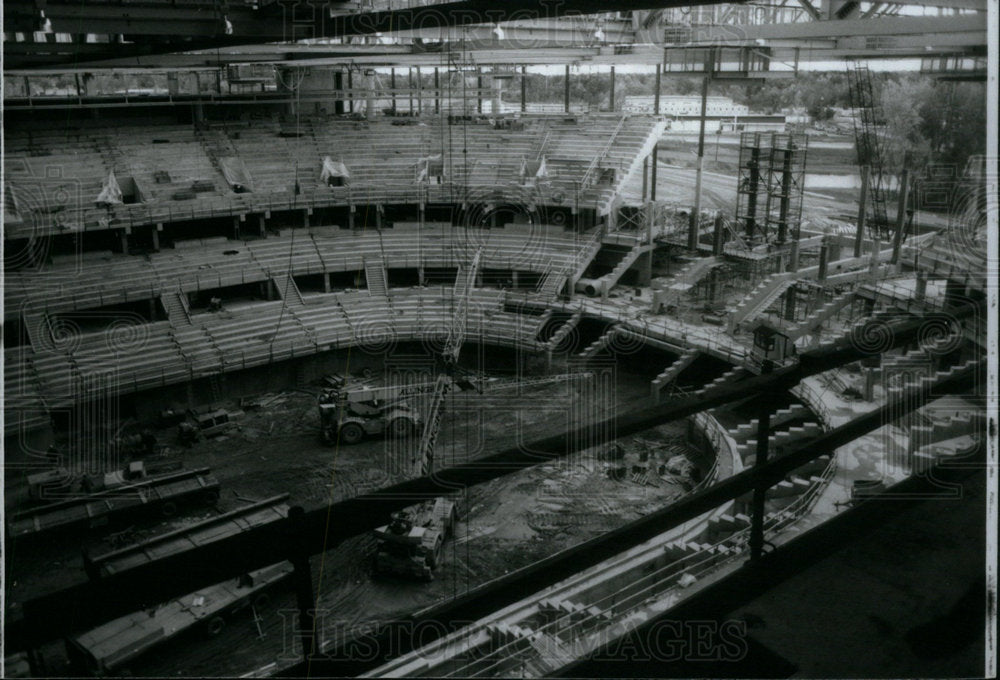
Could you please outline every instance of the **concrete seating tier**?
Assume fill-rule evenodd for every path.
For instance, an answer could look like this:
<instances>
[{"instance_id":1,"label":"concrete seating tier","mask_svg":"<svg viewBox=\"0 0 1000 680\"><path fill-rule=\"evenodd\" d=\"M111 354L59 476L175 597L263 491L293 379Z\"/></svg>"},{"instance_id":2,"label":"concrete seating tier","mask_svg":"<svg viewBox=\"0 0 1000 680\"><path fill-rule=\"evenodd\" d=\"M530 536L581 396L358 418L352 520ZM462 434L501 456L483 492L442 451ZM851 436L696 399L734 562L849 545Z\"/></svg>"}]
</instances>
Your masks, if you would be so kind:
<instances>
[{"instance_id":1,"label":"concrete seating tier","mask_svg":"<svg viewBox=\"0 0 1000 680\"><path fill-rule=\"evenodd\" d=\"M373 297L364 292L311 295L307 304L292 308L279 300L238 305L220 312L192 313L191 323L175 327L166 321L143 324L123 334L117 329L71 335L40 352L26 346L7 349L5 385L10 409L39 412L72 404L99 390L125 394L178 383L223 372L244 369L340 347L356 346L367 351L383 351L399 341L443 342L455 315L452 286L392 290L387 297ZM469 341L538 349L534 339L535 319L504 311L502 291L473 289L467 324Z\"/></svg>"},{"instance_id":2,"label":"concrete seating tier","mask_svg":"<svg viewBox=\"0 0 1000 680\"><path fill-rule=\"evenodd\" d=\"M193 292L262 281L280 272L298 276L363 269L364 258L384 259L387 268L446 267L469 261L476 249L483 246L483 267L544 273L551 267L565 267L589 244L586 236L565 235L557 230L538 229L529 234L515 229L475 230L441 227L420 230L383 231L365 230L354 233L345 229L334 236L310 235L306 230L293 230L279 237L248 242L220 239L203 242L200 247L168 249L147 256L107 255L52 264L37 271L7 271L5 278L6 318L11 319L26 311L45 312L92 309L125 302L152 299L167 291Z\"/></svg>"},{"instance_id":3,"label":"concrete seating tier","mask_svg":"<svg viewBox=\"0 0 1000 680\"><path fill-rule=\"evenodd\" d=\"M464 200L464 191L522 191L521 163L546 156L549 176L537 182L543 201L561 193L563 202L574 191L603 210L626 175L635 170L637 157L650 148L661 126L650 117L593 116L572 125L548 118L524 118L524 130L499 130L487 124L447 125L439 117L420 119L416 125L394 125L388 119L370 122L335 119L301 122L293 135L277 121L258 121L203 130L181 125L93 127L68 132L16 133L10 136L5 164L10 183L22 197L54 192L52 175L58 175L68 199L58 209L41 210L28 198L22 199L26 231L32 220L56 234L62 228L93 230L142 226L214 216L350 204ZM98 209L94 202L110 169L121 179L133 178L144 202ZM251 193L234 193L220 170L221 156L238 156L250 176ZM324 187L319 179L323 157L346 163L351 176L347 187ZM444 168L443 186L417 181L419 159L441 154ZM616 183L593 186L603 168L616 168ZM21 235L16 227L8 235Z\"/></svg>"}]
</instances>

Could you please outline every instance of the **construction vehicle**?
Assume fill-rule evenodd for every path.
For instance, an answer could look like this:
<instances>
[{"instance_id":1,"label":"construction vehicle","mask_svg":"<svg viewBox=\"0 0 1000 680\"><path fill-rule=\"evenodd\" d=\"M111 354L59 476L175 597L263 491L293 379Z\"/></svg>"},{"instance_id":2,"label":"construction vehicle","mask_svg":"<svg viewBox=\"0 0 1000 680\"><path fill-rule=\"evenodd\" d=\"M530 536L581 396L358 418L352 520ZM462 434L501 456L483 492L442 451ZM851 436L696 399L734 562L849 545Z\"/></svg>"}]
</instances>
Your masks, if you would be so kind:
<instances>
[{"instance_id":1,"label":"construction vehicle","mask_svg":"<svg viewBox=\"0 0 1000 680\"><path fill-rule=\"evenodd\" d=\"M388 524L373 530L379 545L374 560L374 569L377 574L392 574L429 581L441 560L444 542L452 534L457 515L454 500L438 497L393 513ZM482 249L478 249L468 267L460 270L456 278L454 297L457 304L447 340L441 355L445 369L432 385L433 393L415 459L418 474L426 476L433 472L433 454L445 409L445 400L454 384L463 389L475 389L481 392L481 387L466 378L459 377L458 359L466 334L470 295L481 260Z\"/></svg>"},{"instance_id":2,"label":"construction vehicle","mask_svg":"<svg viewBox=\"0 0 1000 680\"><path fill-rule=\"evenodd\" d=\"M454 501L442 496L404 509L392 514L390 523L377 528L373 532L378 542L378 547L374 561L375 574L389 574L431 581L436 568L441 562L444 543L453 533L457 515Z\"/></svg>"},{"instance_id":3,"label":"construction vehicle","mask_svg":"<svg viewBox=\"0 0 1000 680\"><path fill-rule=\"evenodd\" d=\"M213 636L219 634L226 626L226 616L249 607L253 609L255 620L268 600L267 590L291 574L293 566L288 562L284 562L252 572L234 580L218 584L175 599L154 609L136 612L104 624L86 633L66 641L67 656L76 672L104 676L115 673L126 673L125 664L181 633L197 625L203 625L206 633Z\"/></svg>"},{"instance_id":4,"label":"construction vehicle","mask_svg":"<svg viewBox=\"0 0 1000 680\"><path fill-rule=\"evenodd\" d=\"M375 387L366 385L350 388L342 378L334 386L323 391L318 400L321 433L325 442L331 444L338 442L353 444L360 443L366 436L385 435L402 438L416 431L420 427L422 420L418 412L408 403L407 399L428 390L427 385L402 385Z\"/></svg>"},{"instance_id":5,"label":"construction vehicle","mask_svg":"<svg viewBox=\"0 0 1000 680\"><path fill-rule=\"evenodd\" d=\"M229 432L237 426L232 417L236 415L223 409L216 409L205 412L189 411L189 418L178 425L178 438L181 443L189 446L202 439L223 435Z\"/></svg>"}]
</instances>

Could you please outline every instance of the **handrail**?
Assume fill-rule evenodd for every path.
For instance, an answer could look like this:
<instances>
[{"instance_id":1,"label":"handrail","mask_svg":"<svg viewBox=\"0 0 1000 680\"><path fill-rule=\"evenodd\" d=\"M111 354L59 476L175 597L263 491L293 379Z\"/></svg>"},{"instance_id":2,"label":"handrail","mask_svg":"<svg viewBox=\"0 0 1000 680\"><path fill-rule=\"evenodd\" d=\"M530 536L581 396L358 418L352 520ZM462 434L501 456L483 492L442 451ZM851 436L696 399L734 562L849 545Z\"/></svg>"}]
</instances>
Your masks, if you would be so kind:
<instances>
[{"instance_id":1,"label":"handrail","mask_svg":"<svg viewBox=\"0 0 1000 680\"><path fill-rule=\"evenodd\" d=\"M628 115L623 113L620 117L617 126L604 146L599 154L595 155L586 170L583 177L580 181L580 185L584 187L590 186L592 174L600 162L604 160L611 148L618 134L624 125Z\"/></svg>"}]
</instances>

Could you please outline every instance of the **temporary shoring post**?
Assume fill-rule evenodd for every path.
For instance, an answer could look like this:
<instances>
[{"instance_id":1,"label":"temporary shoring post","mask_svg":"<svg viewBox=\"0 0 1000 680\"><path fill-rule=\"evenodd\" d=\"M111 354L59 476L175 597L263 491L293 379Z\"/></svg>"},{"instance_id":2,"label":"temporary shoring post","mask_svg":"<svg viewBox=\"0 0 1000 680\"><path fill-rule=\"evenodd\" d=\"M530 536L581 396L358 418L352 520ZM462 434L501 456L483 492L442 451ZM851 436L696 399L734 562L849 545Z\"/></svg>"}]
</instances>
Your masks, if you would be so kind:
<instances>
[{"instance_id":1,"label":"temporary shoring post","mask_svg":"<svg viewBox=\"0 0 1000 680\"><path fill-rule=\"evenodd\" d=\"M707 50L705 69L707 74L703 79L702 84L699 129L698 155L695 186L694 206L690 218L688 248L693 249L697 247L698 233L700 222L701 196L705 138L705 133L707 106L707 99L710 79L715 63L715 48Z\"/></svg>"},{"instance_id":2,"label":"temporary shoring post","mask_svg":"<svg viewBox=\"0 0 1000 680\"><path fill-rule=\"evenodd\" d=\"M469 463L438 471L434 478L419 478L260 527L123 571L95 582L80 582L24 602L21 619L7 622L8 640L12 648L27 648L135 611L142 601L163 601L286 559L294 559L296 553L316 554L377 526L378 517L460 486L472 486L581 450L611 422L590 424L518 447L490 454ZM752 377L735 384L718 386L697 397L683 397L670 404L636 409L614 416L619 438L764 391L786 390L806 377L861 359L865 353L850 336L826 346L799 354L799 363L774 369L771 374ZM969 388L970 374L966 371L935 384L918 386L895 401L821 437L828 451L884 424L887 413L901 415L921 406L927 399ZM775 484L789 472L816 457L818 444L810 443L769 463L769 477ZM737 476L708 488L694 516L710 509L704 505L710 500L715 504L745 494L749 490ZM906 346L922 334L933 314L892 325L888 349ZM949 310L949 318L958 320L983 311L983 303L959 305ZM985 360L974 367L976 376L985 369ZM657 522L655 532L663 533L662 521ZM677 515L676 505L666 511ZM331 512L339 521L330 524ZM685 513L697 509L690 503Z\"/></svg>"},{"instance_id":3,"label":"temporary shoring post","mask_svg":"<svg viewBox=\"0 0 1000 680\"><path fill-rule=\"evenodd\" d=\"M569 114L570 110L570 65L566 63L565 68L564 91L564 112Z\"/></svg>"},{"instance_id":4,"label":"temporary shoring post","mask_svg":"<svg viewBox=\"0 0 1000 680\"><path fill-rule=\"evenodd\" d=\"M855 242L854 245L854 258L861 257L864 237L864 227L866 212L869 166L861 166L861 182Z\"/></svg>"},{"instance_id":5,"label":"temporary shoring post","mask_svg":"<svg viewBox=\"0 0 1000 680\"><path fill-rule=\"evenodd\" d=\"M904 168L901 175L898 190L898 196L896 226L893 241L892 255L890 264L895 265L898 263L903 233L906 225L906 212L908 185L908 169Z\"/></svg>"},{"instance_id":6,"label":"temporary shoring post","mask_svg":"<svg viewBox=\"0 0 1000 680\"><path fill-rule=\"evenodd\" d=\"M303 544L297 546L291 559L294 571L292 576L296 595L296 600L299 611L299 629L303 658L308 665L316 649L315 613L316 605L309 560L309 550L303 541L295 541ZM304 514L304 509L300 506L295 506L289 509L288 517L293 520L301 518Z\"/></svg>"}]
</instances>

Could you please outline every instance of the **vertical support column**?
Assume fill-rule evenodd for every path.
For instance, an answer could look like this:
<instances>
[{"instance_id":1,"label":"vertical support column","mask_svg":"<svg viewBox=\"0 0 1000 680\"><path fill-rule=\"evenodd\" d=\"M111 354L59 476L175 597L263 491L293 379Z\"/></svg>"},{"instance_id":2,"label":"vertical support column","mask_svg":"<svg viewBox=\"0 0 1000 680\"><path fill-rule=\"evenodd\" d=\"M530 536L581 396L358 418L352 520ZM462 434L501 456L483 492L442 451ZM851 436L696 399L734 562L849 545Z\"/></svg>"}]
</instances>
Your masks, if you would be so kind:
<instances>
[{"instance_id":1,"label":"vertical support column","mask_svg":"<svg viewBox=\"0 0 1000 680\"><path fill-rule=\"evenodd\" d=\"M499 116L503 112L501 111L502 87L503 79L496 77L495 66L492 78L492 97L491 114L494 116Z\"/></svg>"},{"instance_id":2,"label":"vertical support column","mask_svg":"<svg viewBox=\"0 0 1000 680\"><path fill-rule=\"evenodd\" d=\"M413 68L408 66L407 71L408 99L408 108L407 115L412 116L414 109L414 98L413 94L414 90L413 75Z\"/></svg>"},{"instance_id":3,"label":"vertical support column","mask_svg":"<svg viewBox=\"0 0 1000 680\"><path fill-rule=\"evenodd\" d=\"M861 183L856 233L854 247L854 258L861 257L862 253L864 234L864 230L866 215L869 166L862 166L861 171Z\"/></svg>"},{"instance_id":4,"label":"vertical support column","mask_svg":"<svg viewBox=\"0 0 1000 680\"><path fill-rule=\"evenodd\" d=\"M825 239L824 240L820 248L819 257L819 261L817 279L821 282L825 280L827 273L829 254L829 245Z\"/></svg>"},{"instance_id":5,"label":"vertical support column","mask_svg":"<svg viewBox=\"0 0 1000 680\"><path fill-rule=\"evenodd\" d=\"M918 269L917 271L915 295L915 300L923 302L926 298L927 280L927 276L925 272Z\"/></svg>"},{"instance_id":6,"label":"vertical support column","mask_svg":"<svg viewBox=\"0 0 1000 680\"><path fill-rule=\"evenodd\" d=\"M609 99L609 111L614 112L615 110L615 67L613 64L610 68Z\"/></svg>"},{"instance_id":7,"label":"vertical support column","mask_svg":"<svg viewBox=\"0 0 1000 680\"><path fill-rule=\"evenodd\" d=\"M370 70L365 72L366 100L366 117L369 121L374 120L376 114L375 109L375 79L374 70Z\"/></svg>"},{"instance_id":8,"label":"vertical support column","mask_svg":"<svg viewBox=\"0 0 1000 680\"><path fill-rule=\"evenodd\" d=\"M723 256L723 245L724 219L720 210L716 215L714 222L713 243L713 256Z\"/></svg>"},{"instance_id":9,"label":"vertical support column","mask_svg":"<svg viewBox=\"0 0 1000 680\"><path fill-rule=\"evenodd\" d=\"M293 566L292 579L296 594L296 600L299 611L299 626L303 657L304 661L308 664L311 660L316 650L315 612L316 608L314 591L308 553L303 546L296 546L296 551L290 560ZM302 506L293 506L288 513L289 520L299 520L305 514Z\"/></svg>"},{"instance_id":10,"label":"vertical support column","mask_svg":"<svg viewBox=\"0 0 1000 680\"><path fill-rule=\"evenodd\" d=\"M416 90L417 112L419 116L422 116L423 110L422 76L421 71L419 66L415 67L416 81Z\"/></svg>"},{"instance_id":11,"label":"vertical support column","mask_svg":"<svg viewBox=\"0 0 1000 680\"><path fill-rule=\"evenodd\" d=\"M707 99L709 84L709 79L706 75L702 82L700 116L699 123L699 132L697 168L696 173L694 205L691 216L691 221L689 227L689 249L697 242L697 233L699 226L701 203L702 180L705 140L705 122L707 106Z\"/></svg>"},{"instance_id":12,"label":"vertical support column","mask_svg":"<svg viewBox=\"0 0 1000 680\"><path fill-rule=\"evenodd\" d=\"M782 190L779 206L779 213L777 243L784 244L788 237L788 215L790 203L791 184L792 176L792 155L794 154L792 136L789 136L786 149L784 151L782 162ZM798 240L798 233L792 235L792 238Z\"/></svg>"},{"instance_id":13,"label":"vertical support column","mask_svg":"<svg viewBox=\"0 0 1000 680\"><path fill-rule=\"evenodd\" d=\"M120 242L123 254L129 254L129 242L128 238L129 232L128 228L124 228L119 230Z\"/></svg>"},{"instance_id":14,"label":"vertical support column","mask_svg":"<svg viewBox=\"0 0 1000 680\"><path fill-rule=\"evenodd\" d=\"M894 265L898 264L903 232L906 225L906 211L908 188L908 169L904 168L900 180L895 233L893 239L892 254L890 264Z\"/></svg>"},{"instance_id":15,"label":"vertical support column","mask_svg":"<svg viewBox=\"0 0 1000 680\"><path fill-rule=\"evenodd\" d=\"M655 73L655 79L654 102L653 114L657 116L660 115L660 101L662 69L661 64L657 63Z\"/></svg>"},{"instance_id":16,"label":"vertical support column","mask_svg":"<svg viewBox=\"0 0 1000 680\"><path fill-rule=\"evenodd\" d=\"M162 224L157 224L152 227L151 233L153 246L154 251L160 251L160 246L159 233L162 229Z\"/></svg>"},{"instance_id":17,"label":"vertical support column","mask_svg":"<svg viewBox=\"0 0 1000 680\"><path fill-rule=\"evenodd\" d=\"M656 201L657 195L657 178L658 156L658 142L654 146L652 153L651 186L650 196L652 201Z\"/></svg>"},{"instance_id":18,"label":"vertical support column","mask_svg":"<svg viewBox=\"0 0 1000 680\"><path fill-rule=\"evenodd\" d=\"M570 67L568 63L565 67L564 92L564 109L565 113L570 113Z\"/></svg>"},{"instance_id":19,"label":"vertical support column","mask_svg":"<svg viewBox=\"0 0 1000 680\"><path fill-rule=\"evenodd\" d=\"M797 297L796 288L793 286L786 291L785 295L784 316L785 320L791 321L795 320Z\"/></svg>"},{"instance_id":20,"label":"vertical support column","mask_svg":"<svg viewBox=\"0 0 1000 680\"><path fill-rule=\"evenodd\" d=\"M520 87L521 85L521 100L520 109L522 113L526 113L526 91L527 73L526 66L522 66Z\"/></svg>"},{"instance_id":21,"label":"vertical support column","mask_svg":"<svg viewBox=\"0 0 1000 680\"><path fill-rule=\"evenodd\" d=\"M233 216L233 240L240 240L240 224L241 220L239 216Z\"/></svg>"},{"instance_id":22,"label":"vertical support column","mask_svg":"<svg viewBox=\"0 0 1000 680\"><path fill-rule=\"evenodd\" d=\"M483 111L483 100L482 98L483 82L482 72L480 67L477 67L477 113L482 115Z\"/></svg>"},{"instance_id":23,"label":"vertical support column","mask_svg":"<svg viewBox=\"0 0 1000 680\"><path fill-rule=\"evenodd\" d=\"M353 74L352 70L348 67L347 76L347 89L349 94L348 103L348 107L349 113L354 113L355 109L353 86Z\"/></svg>"},{"instance_id":24,"label":"vertical support column","mask_svg":"<svg viewBox=\"0 0 1000 680\"><path fill-rule=\"evenodd\" d=\"M266 237L266 214L259 215L259 236L262 238Z\"/></svg>"},{"instance_id":25,"label":"vertical support column","mask_svg":"<svg viewBox=\"0 0 1000 680\"><path fill-rule=\"evenodd\" d=\"M439 67L434 67L434 78L435 100L434 110L435 114L440 114L441 108L440 78Z\"/></svg>"},{"instance_id":26,"label":"vertical support column","mask_svg":"<svg viewBox=\"0 0 1000 680\"><path fill-rule=\"evenodd\" d=\"M396 106L397 102L396 95L396 72L395 68L391 68L390 73L391 104L393 113L396 114Z\"/></svg>"},{"instance_id":27,"label":"vertical support column","mask_svg":"<svg viewBox=\"0 0 1000 680\"><path fill-rule=\"evenodd\" d=\"M647 199L648 191L648 174L649 158L648 156L643 159L642 182L642 200L644 203Z\"/></svg>"}]
</instances>

